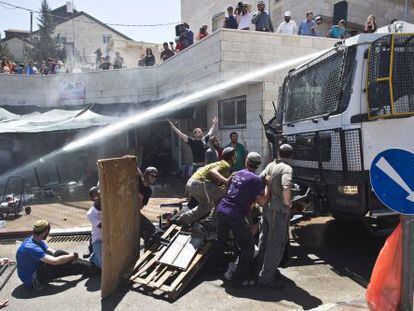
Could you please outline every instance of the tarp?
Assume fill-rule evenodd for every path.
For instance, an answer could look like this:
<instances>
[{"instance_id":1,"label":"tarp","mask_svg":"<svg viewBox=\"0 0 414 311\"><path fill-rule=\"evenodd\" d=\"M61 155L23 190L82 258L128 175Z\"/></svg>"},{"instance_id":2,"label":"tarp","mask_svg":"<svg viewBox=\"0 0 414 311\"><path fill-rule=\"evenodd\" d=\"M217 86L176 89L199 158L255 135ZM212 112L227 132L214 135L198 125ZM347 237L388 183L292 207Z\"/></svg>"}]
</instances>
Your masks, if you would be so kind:
<instances>
[{"instance_id":1,"label":"tarp","mask_svg":"<svg viewBox=\"0 0 414 311\"><path fill-rule=\"evenodd\" d=\"M20 117L20 115L12 113L3 108L0 107L0 122L3 121L7 120L16 119Z\"/></svg>"},{"instance_id":2,"label":"tarp","mask_svg":"<svg viewBox=\"0 0 414 311\"><path fill-rule=\"evenodd\" d=\"M66 110L54 109L44 113L33 113L21 116L12 114L6 110L0 110L0 119L3 114L8 116L10 118L0 120L0 134L5 133L38 133L47 132L68 131L106 125L113 122L116 118L101 115L88 110Z\"/></svg>"}]
</instances>

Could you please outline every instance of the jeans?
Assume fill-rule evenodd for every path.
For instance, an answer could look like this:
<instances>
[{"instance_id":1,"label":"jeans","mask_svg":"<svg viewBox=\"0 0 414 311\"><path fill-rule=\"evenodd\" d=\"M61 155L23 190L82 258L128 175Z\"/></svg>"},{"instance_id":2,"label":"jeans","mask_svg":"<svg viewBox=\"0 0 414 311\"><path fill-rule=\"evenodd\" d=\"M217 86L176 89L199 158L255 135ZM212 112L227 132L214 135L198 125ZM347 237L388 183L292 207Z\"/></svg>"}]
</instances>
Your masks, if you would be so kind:
<instances>
[{"instance_id":1,"label":"jeans","mask_svg":"<svg viewBox=\"0 0 414 311\"><path fill-rule=\"evenodd\" d=\"M37 269L36 274L36 279L41 283L45 284L55 279L67 276L80 274L89 275L93 269L91 263L87 261L80 259L76 259L62 265L52 265L44 263ZM58 250L53 254L49 254L54 257L58 257L62 255L67 255L68 253L62 250Z\"/></svg>"},{"instance_id":2,"label":"jeans","mask_svg":"<svg viewBox=\"0 0 414 311\"><path fill-rule=\"evenodd\" d=\"M140 218L140 223L141 237L144 241L144 247L146 250L150 248L155 241L156 243L155 235L160 232L154 225L150 220L141 213Z\"/></svg>"},{"instance_id":3,"label":"jeans","mask_svg":"<svg viewBox=\"0 0 414 311\"><path fill-rule=\"evenodd\" d=\"M230 231L232 232L235 240L240 250L240 255L239 255L237 268L234 275L233 282L240 284L247 280L250 274L253 262L254 250L254 241L247 222L244 218L234 218L218 212L218 236L219 258L223 257L223 252L228 242ZM222 261L218 259L219 264Z\"/></svg>"},{"instance_id":4,"label":"jeans","mask_svg":"<svg viewBox=\"0 0 414 311\"><path fill-rule=\"evenodd\" d=\"M94 265L100 268L102 268L102 240L97 240L92 243L92 254L90 260Z\"/></svg>"}]
</instances>

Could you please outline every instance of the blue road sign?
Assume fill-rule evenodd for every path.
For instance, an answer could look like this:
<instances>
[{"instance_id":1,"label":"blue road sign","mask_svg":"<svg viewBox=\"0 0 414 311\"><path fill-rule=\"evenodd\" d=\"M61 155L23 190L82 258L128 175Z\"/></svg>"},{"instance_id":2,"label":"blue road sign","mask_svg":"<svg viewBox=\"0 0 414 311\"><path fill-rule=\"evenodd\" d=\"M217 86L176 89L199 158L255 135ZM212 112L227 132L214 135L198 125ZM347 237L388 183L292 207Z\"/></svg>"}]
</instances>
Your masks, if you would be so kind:
<instances>
[{"instance_id":1,"label":"blue road sign","mask_svg":"<svg viewBox=\"0 0 414 311\"><path fill-rule=\"evenodd\" d=\"M414 154L408 151L400 149L388 149L378 154L374 159L371 165L370 172L370 176L371 184L376 195L382 203L391 209L399 213L407 215L414 215Z\"/></svg>"}]
</instances>

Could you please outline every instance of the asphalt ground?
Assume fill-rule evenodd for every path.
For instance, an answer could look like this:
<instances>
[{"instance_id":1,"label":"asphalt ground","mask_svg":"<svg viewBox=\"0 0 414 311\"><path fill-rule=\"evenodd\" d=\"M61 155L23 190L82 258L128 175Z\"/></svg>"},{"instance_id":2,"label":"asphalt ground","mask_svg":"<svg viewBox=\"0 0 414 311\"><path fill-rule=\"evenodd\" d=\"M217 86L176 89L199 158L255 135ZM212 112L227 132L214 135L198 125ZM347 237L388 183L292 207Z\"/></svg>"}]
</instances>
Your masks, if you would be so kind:
<instances>
[{"instance_id":1,"label":"asphalt ground","mask_svg":"<svg viewBox=\"0 0 414 311\"><path fill-rule=\"evenodd\" d=\"M15 272L0 293L0 297L9 299L10 303L6 310L159 310L310 310L361 310L366 309L364 298L366 287L377 255L385 239L371 236L361 222L340 223L328 217L320 217L305 221L291 227L291 242L289 267L281 270L283 287L275 289L255 288L232 289L224 284L221 275L211 275L204 269L197 275L175 302L170 302L160 297L154 297L130 286L123 286L109 298L101 301L100 296L100 278L84 279L77 277L69 277L52 283L44 290L35 292L24 289ZM88 242L74 243L67 242L51 244L52 248L86 253ZM17 245L1 245L1 255L13 257Z\"/></svg>"}]
</instances>

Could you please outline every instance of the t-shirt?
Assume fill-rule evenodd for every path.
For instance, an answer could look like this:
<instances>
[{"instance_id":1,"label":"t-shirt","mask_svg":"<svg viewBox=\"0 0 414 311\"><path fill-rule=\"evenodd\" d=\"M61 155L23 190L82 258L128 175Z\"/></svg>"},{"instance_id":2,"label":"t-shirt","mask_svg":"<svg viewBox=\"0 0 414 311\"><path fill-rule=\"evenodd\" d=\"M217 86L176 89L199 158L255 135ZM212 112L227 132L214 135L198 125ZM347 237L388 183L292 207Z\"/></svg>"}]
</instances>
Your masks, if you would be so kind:
<instances>
[{"instance_id":1,"label":"t-shirt","mask_svg":"<svg viewBox=\"0 0 414 311\"><path fill-rule=\"evenodd\" d=\"M251 205L255 202L257 196L264 192L264 184L261 177L245 169L244 170L237 172L233 177L229 186L227 193L218 206L218 212L237 218L244 218L249 214Z\"/></svg>"},{"instance_id":2,"label":"t-shirt","mask_svg":"<svg viewBox=\"0 0 414 311\"><path fill-rule=\"evenodd\" d=\"M297 34L297 27L296 22L291 20L291 21L288 22L284 21L281 23L280 24L276 32L279 33L284 34L293 35Z\"/></svg>"},{"instance_id":3,"label":"t-shirt","mask_svg":"<svg viewBox=\"0 0 414 311\"><path fill-rule=\"evenodd\" d=\"M344 38L345 34L345 29L342 28L336 25L333 25L328 34L329 37L332 38L336 38L341 39L339 38Z\"/></svg>"},{"instance_id":4,"label":"t-shirt","mask_svg":"<svg viewBox=\"0 0 414 311\"><path fill-rule=\"evenodd\" d=\"M238 29L238 24L236 19L234 15L231 15L225 18L225 26L224 28L234 29Z\"/></svg>"},{"instance_id":5,"label":"t-shirt","mask_svg":"<svg viewBox=\"0 0 414 311\"><path fill-rule=\"evenodd\" d=\"M290 187L292 179L292 174L293 170L289 165L280 160L275 160L267 165L266 169L262 173L263 176L265 174L270 176L270 180L269 184L271 191L272 198L270 202L270 205L276 206L280 209L283 204L283 188Z\"/></svg>"},{"instance_id":6,"label":"t-shirt","mask_svg":"<svg viewBox=\"0 0 414 311\"><path fill-rule=\"evenodd\" d=\"M207 181L211 181L210 178L209 174L213 169L217 169L217 170L220 174L226 178L230 177L230 166L226 161L222 160L207 165L201 168L194 173L191 177L192 180L200 181L202 182Z\"/></svg>"},{"instance_id":7,"label":"t-shirt","mask_svg":"<svg viewBox=\"0 0 414 311\"><path fill-rule=\"evenodd\" d=\"M194 163L205 162L205 152L207 148L206 143L209 139L209 135L206 135L200 140L190 137L188 137L188 144L190 147L192 152L193 160Z\"/></svg>"},{"instance_id":8,"label":"t-shirt","mask_svg":"<svg viewBox=\"0 0 414 311\"><path fill-rule=\"evenodd\" d=\"M315 36L316 34L314 30L314 28L316 24L314 20L308 21L309 20L305 20L301 22L299 27L298 34L300 35Z\"/></svg>"},{"instance_id":9,"label":"t-shirt","mask_svg":"<svg viewBox=\"0 0 414 311\"><path fill-rule=\"evenodd\" d=\"M236 143L236 144L234 147L231 143L226 147L232 147L235 149L236 157L237 157L235 162L232 167L231 166L232 171L238 171L244 169L245 164L246 150L244 146L240 143Z\"/></svg>"},{"instance_id":10,"label":"t-shirt","mask_svg":"<svg viewBox=\"0 0 414 311\"><path fill-rule=\"evenodd\" d=\"M149 186L145 186L142 181L142 179L140 176L139 181L139 190L138 188L139 193L143 196L143 206L145 206L147 205L152 194L152 188Z\"/></svg>"},{"instance_id":11,"label":"t-shirt","mask_svg":"<svg viewBox=\"0 0 414 311\"><path fill-rule=\"evenodd\" d=\"M92 243L99 240L102 240L102 229L97 226L102 223L102 212L96 208L94 203L94 205L88 210L87 214L87 218L88 218L92 225L92 229L91 233Z\"/></svg>"},{"instance_id":12,"label":"t-shirt","mask_svg":"<svg viewBox=\"0 0 414 311\"><path fill-rule=\"evenodd\" d=\"M238 29L245 29L250 27L251 21L251 15L248 11L247 13L238 17L239 22L238 27Z\"/></svg>"},{"instance_id":13,"label":"t-shirt","mask_svg":"<svg viewBox=\"0 0 414 311\"><path fill-rule=\"evenodd\" d=\"M42 241L38 242L34 241L32 237L25 239L18 249L16 256L18 276L24 284L25 287L30 288L33 286L33 280L35 271L41 266L41 259L46 255L46 251L48 247L46 243Z\"/></svg>"},{"instance_id":14,"label":"t-shirt","mask_svg":"<svg viewBox=\"0 0 414 311\"><path fill-rule=\"evenodd\" d=\"M166 49L161 52L160 58L164 61L173 56L174 56L174 52L173 51L169 49Z\"/></svg>"}]
</instances>

